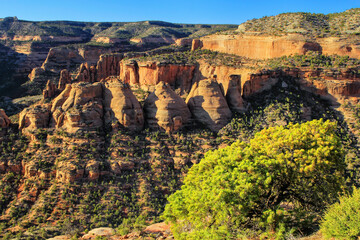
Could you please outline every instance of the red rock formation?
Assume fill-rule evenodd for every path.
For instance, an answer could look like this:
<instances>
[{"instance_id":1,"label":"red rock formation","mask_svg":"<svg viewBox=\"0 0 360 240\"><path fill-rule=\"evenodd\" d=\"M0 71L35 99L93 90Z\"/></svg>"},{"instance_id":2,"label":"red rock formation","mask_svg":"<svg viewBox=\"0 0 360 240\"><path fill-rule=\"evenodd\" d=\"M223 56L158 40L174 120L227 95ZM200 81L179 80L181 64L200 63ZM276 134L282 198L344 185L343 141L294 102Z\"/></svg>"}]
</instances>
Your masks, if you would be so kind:
<instances>
[{"instance_id":1,"label":"red rock formation","mask_svg":"<svg viewBox=\"0 0 360 240\"><path fill-rule=\"evenodd\" d=\"M121 79L126 83L132 85L140 84L139 83L139 68L137 63L135 60L132 60L128 61L121 61L120 64L120 79Z\"/></svg>"},{"instance_id":2,"label":"red rock formation","mask_svg":"<svg viewBox=\"0 0 360 240\"><path fill-rule=\"evenodd\" d=\"M102 84L100 83L88 84L90 83L78 83L76 84L72 84L70 92L66 100L63 99L67 96L68 89L64 89L64 94L55 99L54 104L57 107L52 107L53 113L54 122L56 123L51 124L63 128L69 132L76 132L81 129L94 130L104 125L102 120L103 116L102 91ZM64 101L64 102L60 107L59 104Z\"/></svg>"},{"instance_id":3,"label":"red rock formation","mask_svg":"<svg viewBox=\"0 0 360 240\"><path fill-rule=\"evenodd\" d=\"M327 38L317 39L322 48L322 53L326 55L333 55L348 56L352 58L360 58L360 49L358 44L351 41L351 39L347 39L336 37L329 37L331 38Z\"/></svg>"},{"instance_id":4,"label":"red rock formation","mask_svg":"<svg viewBox=\"0 0 360 240\"><path fill-rule=\"evenodd\" d=\"M186 47L191 47L192 45L193 39L189 38L180 38L182 39L177 39L175 42L175 43L177 46Z\"/></svg>"},{"instance_id":5,"label":"red rock formation","mask_svg":"<svg viewBox=\"0 0 360 240\"><path fill-rule=\"evenodd\" d=\"M50 111L49 109L50 105L45 104L43 105L38 105L32 106L23 110L20 114L19 119L19 128L24 130L26 132L36 131L37 129L50 127L49 126L50 116Z\"/></svg>"},{"instance_id":6,"label":"red rock formation","mask_svg":"<svg viewBox=\"0 0 360 240\"><path fill-rule=\"evenodd\" d=\"M278 37L272 36L230 35L212 35L201 38L202 49L207 49L246 57L256 59L266 59L290 55L293 54L303 54L309 51L321 51L321 47L319 43L310 41L301 35L294 34L292 35Z\"/></svg>"},{"instance_id":7,"label":"red rock formation","mask_svg":"<svg viewBox=\"0 0 360 240\"><path fill-rule=\"evenodd\" d=\"M184 100L177 95L170 87L169 85L163 82L161 82L156 85L154 93L151 93L145 101L144 107L144 111L146 116L146 120L150 128L155 129L162 129L167 132L171 132L176 131L179 129L190 120L191 114Z\"/></svg>"},{"instance_id":8,"label":"red rock formation","mask_svg":"<svg viewBox=\"0 0 360 240\"><path fill-rule=\"evenodd\" d=\"M75 79L78 82L94 82L97 80L96 75L96 69L94 66L90 66L90 68L88 63L82 63L79 69L79 71Z\"/></svg>"},{"instance_id":9,"label":"red rock formation","mask_svg":"<svg viewBox=\"0 0 360 240\"><path fill-rule=\"evenodd\" d=\"M194 51L202 47L203 47L202 41L199 39L193 39L192 42L191 51Z\"/></svg>"},{"instance_id":10,"label":"red rock formation","mask_svg":"<svg viewBox=\"0 0 360 240\"><path fill-rule=\"evenodd\" d=\"M53 98L55 95L57 90L55 84L51 81L49 79L44 90L43 91L43 99Z\"/></svg>"},{"instance_id":11,"label":"red rock formation","mask_svg":"<svg viewBox=\"0 0 360 240\"><path fill-rule=\"evenodd\" d=\"M265 72L261 72L254 74L250 75L248 80L244 83L243 88L243 96L247 97L255 93L257 93L261 92L265 90L268 90L278 82L280 75L281 77L281 72L273 71L263 71Z\"/></svg>"},{"instance_id":12,"label":"red rock formation","mask_svg":"<svg viewBox=\"0 0 360 240\"><path fill-rule=\"evenodd\" d=\"M110 76L119 76L120 72L120 62L123 58L123 54L109 54L105 55L101 55L96 67L97 75L97 81L100 81Z\"/></svg>"},{"instance_id":13,"label":"red rock formation","mask_svg":"<svg viewBox=\"0 0 360 240\"><path fill-rule=\"evenodd\" d=\"M11 121L10 120L3 109L0 109L0 128L6 128L10 125Z\"/></svg>"},{"instance_id":14,"label":"red rock formation","mask_svg":"<svg viewBox=\"0 0 360 240\"><path fill-rule=\"evenodd\" d=\"M106 125L111 124L114 129L119 123L125 127L131 130L142 130L144 125L144 118L142 109L138 101L127 84L122 83L119 79L113 78L114 79L109 78L104 84L104 106L105 116L104 120Z\"/></svg>"},{"instance_id":15,"label":"red rock formation","mask_svg":"<svg viewBox=\"0 0 360 240\"><path fill-rule=\"evenodd\" d=\"M138 84L141 86L154 86L160 82L164 82L168 83L175 88L179 88L183 91L187 91L187 92L191 89L192 81L194 74L196 66L194 65L187 65L171 64L155 62L137 62L134 61L130 62L121 62L121 71L120 78L126 83L134 84Z\"/></svg>"},{"instance_id":16,"label":"red rock formation","mask_svg":"<svg viewBox=\"0 0 360 240\"><path fill-rule=\"evenodd\" d=\"M86 163L85 171L85 175L87 175L88 179L91 180L97 180L99 178L100 174L100 169L99 171L100 163L98 161L94 160L90 160L90 161Z\"/></svg>"},{"instance_id":17,"label":"red rock formation","mask_svg":"<svg viewBox=\"0 0 360 240\"><path fill-rule=\"evenodd\" d=\"M45 71L44 69L40 67L35 67L37 68L33 68L31 72L28 76L28 77L30 80L31 81L38 82L43 81L42 76L43 75Z\"/></svg>"},{"instance_id":18,"label":"red rock formation","mask_svg":"<svg viewBox=\"0 0 360 240\"><path fill-rule=\"evenodd\" d=\"M227 124L231 116L231 112L226 101L218 84L215 80L210 80L206 79L194 84L189 95L186 100L186 101L193 116L196 120L204 124L209 127L213 131L218 131Z\"/></svg>"},{"instance_id":19,"label":"red rock formation","mask_svg":"<svg viewBox=\"0 0 360 240\"><path fill-rule=\"evenodd\" d=\"M241 83L241 76L239 75L230 75L228 82L229 80L228 88L225 94L226 99L229 106L231 110L238 112L244 112L246 109L246 104L245 104L241 94L242 94Z\"/></svg>"},{"instance_id":20,"label":"red rock formation","mask_svg":"<svg viewBox=\"0 0 360 240\"><path fill-rule=\"evenodd\" d=\"M83 168L75 163L69 162L63 162L61 160L58 164L58 165L56 173L56 179L60 182L64 183L68 183L73 182L79 179L83 178L84 174L84 168Z\"/></svg>"},{"instance_id":21,"label":"red rock formation","mask_svg":"<svg viewBox=\"0 0 360 240\"><path fill-rule=\"evenodd\" d=\"M59 91L63 91L65 88L66 84L70 84L71 82L71 77L69 72L67 71L69 70L64 69L60 72L60 76L58 86Z\"/></svg>"}]
</instances>

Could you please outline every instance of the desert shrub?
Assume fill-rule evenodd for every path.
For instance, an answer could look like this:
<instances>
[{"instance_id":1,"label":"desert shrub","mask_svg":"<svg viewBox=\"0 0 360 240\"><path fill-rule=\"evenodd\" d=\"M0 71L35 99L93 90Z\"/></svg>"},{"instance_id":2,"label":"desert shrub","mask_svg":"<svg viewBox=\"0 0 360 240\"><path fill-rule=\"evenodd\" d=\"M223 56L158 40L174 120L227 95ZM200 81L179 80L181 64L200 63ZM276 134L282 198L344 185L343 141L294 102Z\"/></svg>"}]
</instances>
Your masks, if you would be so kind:
<instances>
[{"instance_id":1,"label":"desert shrub","mask_svg":"<svg viewBox=\"0 0 360 240\"><path fill-rule=\"evenodd\" d=\"M315 120L301 124L290 124L285 127L276 127L265 129L255 135L249 143L243 142L237 142L225 148L208 152L199 164L195 164L190 170L181 189L169 197L163 216L165 220L172 223L172 230L176 239L204 239L200 236L207 236L207 239L228 239L261 234L261 232L277 233L280 240L283 233L295 230L305 231L314 226L319 219L325 205L333 202L338 198L338 194L344 190L344 152L341 145L340 139L336 134L336 124L328 121Z\"/></svg>"},{"instance_id":2,"label":"desert shrub","mask_svg":"<svg viewBox=\"0 0 360 240\"><path fill-rule=\"evenodd\" d=\"M356 188L351 196L345 196L341 197L339 202L332 205L328 208L321 224L321 230L324 235L328 238L343 239L358 239L360 236L360 190Z\"/></svg>"}]
</instances>

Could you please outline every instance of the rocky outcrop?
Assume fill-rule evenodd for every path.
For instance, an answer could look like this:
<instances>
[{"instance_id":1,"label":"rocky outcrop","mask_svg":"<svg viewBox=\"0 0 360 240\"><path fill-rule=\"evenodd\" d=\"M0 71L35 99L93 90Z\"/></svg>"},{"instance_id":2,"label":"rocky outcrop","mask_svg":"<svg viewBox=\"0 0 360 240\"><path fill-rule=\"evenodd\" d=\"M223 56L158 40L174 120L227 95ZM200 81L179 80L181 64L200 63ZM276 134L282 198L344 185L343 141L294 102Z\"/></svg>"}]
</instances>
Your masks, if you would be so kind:
<instances>
[{"instance_id":1,"label":"rocky outcrop","mask_svg":"<svg viewBox=\"0 0 360 240\"><path fill-rule=\"evenodd\" d=\"M301 35L293 34L291 35L278 37L272 36L237 35L212 35L201 38L202 49L206 49L242 56L255 59L266 59L290 55L293 54L304 54L308 51L321 51L321 47L319 43L310 41Z\"/></svg>"},{"instance_id":2,"label":"rocky outcrop","mask_svg":"<svg viewBox=\"0 0 360 240\"><path fill-rule=\"evenodd\" d=\"M249 75L248 78L243 85L243 97L247 97L255 93L258 93L263 91L268 90L278 82L280 76L282 76L282 72L280 71L260 71L260 72Z\"/></svg>"},{"instance_id":3,"label":"rocky outcrop","mask_svg":"<svg viewBox=\"0 0 360 240\"><path fill-rule=\"evenodd\" d=\"M138 101L127 84L122 83L119 79L115 78L111 79L111 77L108 81L104 82L104 98L105 124L107 125L111 124L112 128L117 128L119 124L131 130L142 130L144 123L144 118L142 109Z\"/></svg>"},{"instance_id":4,"label":"rocky outcrop","mask_svg":"<svg viewBox=\"0 0 360 240\"><path fill-rule=\"evenodd\" d=\"M102 91L102 83L96 83L92 84L86 83L76 83L65 89L62 94L57 97L54 101L52 116L53 116L52 126L60 127L69 132L76 132L79 130L95 130L103 126L103 120L102 122L103 114ZM69 88L71 89L69 93ZM66 97L68 93L68 97Z\"/></svg>"},{"instance_id":5,"label":"rocky outcrop","mask_svg":"<svg viewBox=\"0 0 360 240\"><path fill-rule=\"evenodd\" d=\"M175 89L179 88L182 92L183 91L189 92L191 88L192 82L196 67L195 65L187 65L177 64L163 63L152 61L143 62L139 61L132 60L132 61L121 62L120 78L127 83L134 84L138 84L141 86L154 86L160 82L165 82L171 85Z\"/></svg>"},{"instance_id":6,"label":"rocky outcrop","mask_svg":"<svg viewBox=\"0 0 360 240\"><path fill-rule=\"evenodd\" d=\"M101 228L99 228L93 229L83 236L82 237L81 239L88 239L86 240L93 239L97 239L103 237L103 238L112 237L110 236L115 235L115 230L111 228L105 227Z\"/></svg>"},{"instance_id":7,"label":"rocky outcrop","mask_svg":"<svg viewBox=\"0 0 360 240\"><path fill-rule=\"evenodd\" d=\"M124 60L120 62L120 79L121 79L126 83L133 85L139 84L139 67L137 61L133 60Z\"/></svg>"},{"instance_id":8,"label":"rocky outcrop","mask_svg":"<svg viewBox=\"0 0 360 240\"><path fill-rule=\"evenodd\" d=\"M76 77L75 76L75 81L80 82L95 82L96 80L96 70L95 66L89 66L89 64L87 63L82 63L80 66L79 71Z\"/></svg>"},{"instance_id":9,"label":"rocky outcrop","mask_svg":"<svg viewBox=\"0 0 360 240\"><path fill-rule=\"evenodd\" d=\"M10 120L3 109L0 109L0 128L5 128L9 127L9 126L11 122Z\"/></svg>"},{"instance_id":10,"label":"rocky outcrop","mask_svg":"<svg viewBox=\"0 0 360 240\"><path fill-rule=\"evenodd\" d=\"M49 109L50 105L44 104L42 105L35 105L25 109L20 113L19 120L19 128L24 130L27 132L35 131L41 128L48 128L49 126L50 115L50 111Z\"/></svg>"},{"instance_id":11,"label":"rocky outcrop","mask_svg":"<svg viewBox=\"0 0 360 240\"><path fill-rule=\"evenodd\" d=\"M56 178L59 182L66 183L70 183L82 178L83 178L84 174L84 168L73 162L65 162L60 161L58 164L56 174Z\"/></svg>"},{"instance_id":12,"label":"rocky outcrop","mask_svg":"<svg viewBox=\"0 0 360 240\"><path fill-rule=\"evenodd\" d=\"M163 82L159 82L155 87L155 91L151 93L145 101L144 107L144 111L146 116L146 120L149 127L153 129L161 129L167 132L171 132L176 131L179 129L190 120L191 114L184 100L177 95L171 88L169 85Z\"/></svg>"},{"instance_id":13,"label":"rocky outcrop","mask_svg":"<svg viewBox=\"0 0 360 240\"><path fill-rule=\"evenodd\" d=\"M55 84L51 81L49 80L46 85L45 89L43 91L43 99L53 98L56 94L57 90Z\"/></svg>"},{"instance_id":14,"label":"rocky outcrop","mask_svg":"<svg viewBox=\"0 0 360 240\"><path fill-rule=\"evenodd\" d=\"M360 99L360 74L354 69L331 70L304 68L301 69L297 68L292 69L276 70L266 70L258 72L259 73L250 74L243 84L243 96L247 97L253 94L268 90L278 82L281 78L291 78L297 81L299 85L302 89L319 95L326 99L331 100L333 104L337 105L337 102L341 102L345 99L351 99L349 98Z\"/></svg>"},{"instance_id":15,"label":"rocky outcrop","mask_svg":"<svg viewBox=\"0 0 360 240\"><path fill-rule=\"evenodd\" d=\"M322 48L322 53L325 55L333 55L348 56L352 58L360 58L360 55L359 40L354 40L350 38L349 39L345 38L335 37L328 37L330 38L325 38L317 39Z\"/></svg>"},{"instance_id":16,"label":"rocky outcrop","mask_svg":"<svg viewBox=\"0 0 360 240\"><path fill-rule=\"evenodd\" d=\"M66 85L66 84L70 84L71 82L71 77L69 72L67 71L69 70L64 69L60 72L60 76L58 84L58 88L61 92L62 91L65 89Z\"/></svg>"},{"instance_id":17,"label":"rocky outcrop","mask_svg":"<svg viewBox=\"0 0 360 240\"><path fill-rule=\"evenodd\" d=\"M67 84L64 90L49 104L44 104L25 109L20 115L20 129L27 130L33 130L46 127L57 128L61 128L70 133L74 133L78 131L85 130L91 131L105 126L109 126L116 130L121 125L133 131L142 130L144 123L144 118L142 109L138 101L127 84L122 83L118 78L110 78L101 82L91 83L83 82L79 83Z\"/></svg>"},{"instance_id":18,"label":"rocky outcrop","mask_svg":"<svg viewBox=\"0 0 360 240\"><path fill-rule=\"evenodd\" d=\"M191 47L192 45L193 39L189 38L179 38L181 39L177 39L175 42L175 43L177 46L186 47Z\"/></svg>"},{"instance_id":19,"label":"rocky outcrop","mask_svg":"<svg viewBox=\"0 0 360 240\"><path fill-rule=\"evenodd\" d=\"M358 46L358 39L348 39L337 37L329 37L325 38L311 39L299 34L290 34L283 36L260 36L252 34L226 35L217 35L204 36L199 40L193 40L192 46L192 50L200 49L207 49L246 57L256 59L266 59L297 54L304 54L309 51L316 51L328 55L334 55L349 56L353 58L359 58L360 54L360 49Z\"/></svg>"},{"instance_id":20,"label":"rocky outcrop","mask_svg":"<svg viewBox=\"0 0 360 240\"><path fill-rule=\"evenodd\" d=\"M192 51L194 51L204 46L202 44L202 41L199 40L201 39L195 39L192 41L191 50Z\"/></svg>"},{"instance_id":21,"label":"rocky outcrop","mask_svg":"<svg viewBox=\"0 0 360 240\"><path fill-rule=\"evenodd\" d=\"M97 73L97 81L100 81L110 76L119 76L120 72L120 67L119 63L124 58L123 54L104 54L106 55L101 55L96 67Z\"/></svg>"},{"instance_id":22,"label":"rocky outcrop","mask_svg":"<svg viewBox=\"0 0 360 240\"><path fill-rule=\"evenodd\" d=\"M46 59L42 65L42 67L44 70L53 72L58 73L65 68L68 69L72 66L79 65L84 62L84 60L82 56L77 52L79 51L74 51L74 49L64 48L51 48Z\"/></svg>"},{"instance_id":23,"label":"rocky outcrop","mask_svg":"<svg viewBox=\"0 0 360 240\"><path fill-rule=\"evenodd\" d=\"M244 112L246 109L246 104L243 99L242 97L241 80L241 76L239 75L231 75L228 80L229 82L227 90L225 94L226 99L230 109L236 112Z\"/></svg>"},{"instance_id":24,"label":"rocky outcrop","mask_svg":"<svg viewBox=\"0 0 360 240\"><path fill-rule=\"evenodd\" d=\"M231 117L231 112L223 94L216 80L205 79L198 82L194 84L189 95L186 100L186 102L194 118L208 127L213 131L217 131L227 124Z\"/></svg>"}]
</instances>

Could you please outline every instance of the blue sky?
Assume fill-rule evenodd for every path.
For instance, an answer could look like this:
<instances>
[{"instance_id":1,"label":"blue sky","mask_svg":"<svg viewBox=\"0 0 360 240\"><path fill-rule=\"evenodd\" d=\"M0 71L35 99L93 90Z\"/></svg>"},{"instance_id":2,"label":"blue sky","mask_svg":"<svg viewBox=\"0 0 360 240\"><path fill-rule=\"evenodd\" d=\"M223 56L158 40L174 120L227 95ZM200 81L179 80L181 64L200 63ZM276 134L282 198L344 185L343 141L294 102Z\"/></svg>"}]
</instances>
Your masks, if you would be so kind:
<instances>
[{"instance_id":1,"label":"blue sky","mask_svg":"<svg viewBox=\"0 0 360 240\"><path fill-rule=\"evenodd\" d=\"M107 21L120 22L127 21L160 20L177 23L239 24L250 19L274 15L285 12L299 12L326 13L340 12L352 8L360 7L360 0L301 0L295 1L287 0L263 0L259 1L253 0L216 0L176 0L174 1L168 0L82 0L0 0L0 18L11 16L17 16L19 19L39 21L44 20L65 20L102 22Z\"/></svg>"}]
</instances>

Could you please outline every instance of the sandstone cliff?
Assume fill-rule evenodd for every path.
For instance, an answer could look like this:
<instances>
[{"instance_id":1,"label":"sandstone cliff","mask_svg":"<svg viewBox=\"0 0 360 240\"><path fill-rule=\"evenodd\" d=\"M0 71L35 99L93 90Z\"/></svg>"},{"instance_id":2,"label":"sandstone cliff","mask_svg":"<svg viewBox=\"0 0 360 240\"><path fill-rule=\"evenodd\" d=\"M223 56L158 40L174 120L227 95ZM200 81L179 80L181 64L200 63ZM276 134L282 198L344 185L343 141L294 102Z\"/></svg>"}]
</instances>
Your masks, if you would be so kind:
<instances>
[{"instance_id":1,"label":"sandstone cliff","mask_svg":"<svg viewBox=\"0 0 360 240\"><path fill-rule=\"evenodd\" d=\"M193 41L193 50L200 49L198 48L204 49L242 56L254 59L267 59L297 54L302 55L309 51L316 51L324 54L333 55L335 54L343 56L347 55L355 58L359 58L360 49L359 49L358 44L359 40L352 41L344 38L336 37L322 38L314 39L298 34L291 34L283 36L259 36L248 34L242 34L240 35L212 35L203 37L199 40Z\"/></svg>"},{"instance_id":2,"label":"sandstone cliff","mask_svg":"<svg viewBox=\"0 0 360 240\"><path fill-rule=\"evenodd\" d=\"M303 54L309 51L321 51L321 47L319 43L315 42L308 42L306 38L300 35L294 35L278 37L274 37L242 35L212 35L201 38L201 48L231 54L257 59L266 59L290 55L293 54Z\"/></svg>"}]
</instances>

